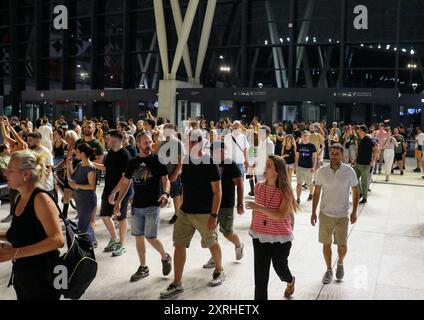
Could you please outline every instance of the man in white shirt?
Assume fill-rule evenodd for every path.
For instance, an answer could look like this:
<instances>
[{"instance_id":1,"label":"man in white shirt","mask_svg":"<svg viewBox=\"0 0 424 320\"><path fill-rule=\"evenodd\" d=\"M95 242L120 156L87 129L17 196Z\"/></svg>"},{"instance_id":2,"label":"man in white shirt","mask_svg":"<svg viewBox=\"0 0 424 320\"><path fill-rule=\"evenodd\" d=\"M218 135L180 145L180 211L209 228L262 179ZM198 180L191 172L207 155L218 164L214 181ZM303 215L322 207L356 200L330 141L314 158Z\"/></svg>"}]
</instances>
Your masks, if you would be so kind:
<instances>
[{"instance_id":1,"label":"man in white shirt","mask_svg":"<svg viewBox=\"0 0 424 320\"><path fill-rule=\"evenodd\" d=\"M41 135L41 144L45 147L50 151L52 151L53 145L53 133L52 128L48 126L49 123L47 118L44 118L42 124L43 125L38 128L38 131Z\"/></svg>"},{"instance_id":2,"label":"man in white shirt","mask_svg":"<svg viewBox=\"0 0 424 320\"><path fill-rule=\"evenodd\" d=\"M256 167L255 170L258 182L265 180L264 173L266 167L266 163L269 156L274 154L275 147L273 142L271 141L269 136L271 132L270 128L266 126L262 126L259 131L258 137L260 142L258 147Z\"/></svg>"},{"instance_id":3,"label":"man in white shirt","mask_svg":"<svg viewBox=\"0 0 424 320\"><path fill-rule=\"evenodd\" d=\"M40 186L43 190L47 191L53 195L56 199L56 196L54 190L54 179L52 171L54 165L52 152L42 145L42 138L40 132L35 132L28 134L28 148L35 153L44 157L44 161L46 165L47 170L44 177L40 182Z\"/></svg>"},{"instance_id":4,"label":"man in white shirt","mask_svg":"<svg viewBox=\"0 0 424 320\"><path fill-rule=\"evenodd\" d=\"M415 157L417 161L417 168L413 171L416 172L421 172L421 168L423 173L424 173L424 166L422 169L421 162L421 161L423 153L422 147L424 143L424 133L423 133L421 128L417 127L417 135L415 139L416 141L416 146Z\"/></svg>"},{"instance_id":5,"label":"man in white shirt","mask_svg":"<svg viewBox=\"0 0 424 320\"><path fill-rule=\"evenodd\" d=\"M237 164L242 172L242 176L244 176L245 168L247 169L249 164L248 163L248 151L250 146L245 135L241 131L241 123L238 121L234 121L233 125L233 129L231 133L227 134L224 138L224 142L228 151L228 153L233 161Z\"/></svg>"},{"instance_id":6,"label":"man in white shirt","mask_svg":"<svg viewBox=\"0 0 424 320\"><path fill-rule=\"evenodd\" d=\"M350 216L350 221L353 225L357 219L357 210L359 199L358 179L353 168L343 163L342 164L344 149L341 144L335 144L330 147L330 164L321 168L318 172L316 177L311 220L313 227L317 222L317 208L322 192L319 221L319 242L323 244L323 251L327 269L322 280L325 285L329 283L333 280L332 261L332 244L334 235L334 242L338 247L338 261L336 273L337 280L342 280L344 276L344 269L343 262L347 252L347 245L349 218L349 196L351 188L353 207Z\"/></svg>"}]
</instances>

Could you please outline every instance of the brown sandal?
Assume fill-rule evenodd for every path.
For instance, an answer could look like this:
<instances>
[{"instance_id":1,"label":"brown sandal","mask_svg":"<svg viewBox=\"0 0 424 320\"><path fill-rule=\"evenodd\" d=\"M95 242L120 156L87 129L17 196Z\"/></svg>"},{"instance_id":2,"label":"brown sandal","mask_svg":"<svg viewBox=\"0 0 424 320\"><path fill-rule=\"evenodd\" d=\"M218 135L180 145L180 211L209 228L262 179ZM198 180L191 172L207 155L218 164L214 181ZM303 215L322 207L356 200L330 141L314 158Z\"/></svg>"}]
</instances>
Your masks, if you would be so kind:
<instances>
[{"instance_id":1,"label":"brown sandal","mask_svg":"<svg viewBox=\"0 0 424 320\"><path fill-rule=\"evenodd\" d=\"M284 293L284 297L288 298L292 296L295 290L295 277L293 277L292 283L288 284L286 289Z\"/></svg>"}]
</instances>

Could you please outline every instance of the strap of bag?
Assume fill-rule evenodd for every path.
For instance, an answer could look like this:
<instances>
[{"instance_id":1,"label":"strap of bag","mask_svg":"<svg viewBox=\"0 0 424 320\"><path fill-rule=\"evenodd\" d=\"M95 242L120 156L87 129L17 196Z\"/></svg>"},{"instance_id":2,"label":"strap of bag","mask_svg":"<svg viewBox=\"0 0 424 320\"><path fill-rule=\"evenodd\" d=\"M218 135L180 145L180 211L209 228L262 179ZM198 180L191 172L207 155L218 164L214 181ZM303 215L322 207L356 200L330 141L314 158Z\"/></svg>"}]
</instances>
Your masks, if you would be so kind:
<instances>
[{"instance_id":1,"label":"strap of bag","mask_svg":"<svg viewBox=\"0 0 424 320\"><path fill-rule=\"evenodd\" d=\"M244 151L243 150L234 137L234 136L231 135L232 139L237 146L243 154Z\"/></svg>"}]
</instances>

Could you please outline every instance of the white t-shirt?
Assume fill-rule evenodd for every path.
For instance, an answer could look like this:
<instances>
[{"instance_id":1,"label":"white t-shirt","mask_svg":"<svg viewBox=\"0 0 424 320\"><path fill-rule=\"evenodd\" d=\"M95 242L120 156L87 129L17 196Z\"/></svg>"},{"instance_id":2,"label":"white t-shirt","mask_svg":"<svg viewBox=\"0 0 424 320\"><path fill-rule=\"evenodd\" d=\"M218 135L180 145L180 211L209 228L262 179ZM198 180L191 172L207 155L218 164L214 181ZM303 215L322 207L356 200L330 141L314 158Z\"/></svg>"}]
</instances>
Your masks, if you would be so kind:
<instances>
[{"instance_id":1,"label":"white t-shirt","mask_svg":"<svg viewBox=\"0 0 424 320\"><path fill-rule=\"evenodd\" d=\"M358 186L358 179L352 167L342 163L339 169L335 171L331 168L330 164L323 167L317 173L315 180L315 185L321 187L321 198L320 211L329 217L334 218L344 218L349 216L349 196L351 187L355 187Z\"/></svg>"},{"instance_id":2,"label":"white t-shirt","mask_svg":"<svg viewBox=\"0 0 424 320\"><path fill-rule=\"evenodd\" d=\"M274 154L274 144L268 137L267 139L261 142L260 143L258 147L257 156L257 165L255 171L257 175L264 175L265 167L266 169L266 164L268 157L269 156Z\"/></svg>"},{"instance_id":3,"label":"white t-shirt","mask_svg":"<svg viewBox=\"0 0 424 320\"><path fill-rule=\"evenodd\" d=\"M224 142L228 151L228 155L230 155L232 160L237 164L243 164L245 160L243 151L242 150L248 149L250 147L246 137L244 134L235 135L232 133L225 135ZM235 143L232 137L234 137L234 138L236 142Z\"/></svg>"},{"instance_id":4,"label":"white t-shirt","mask_svg":"<svg viewBox=\"0 0 424 320\"><path fill-rule=\"evenodd\" d=\"M46 167L53 167L54 164L52 152L45 147L41 146L37 149L31 150L35 153L39 155L45 155L44 158L45 163ZM49 175L39 182L41 188L47 191L52 191L54 188L54 181L53 174L50 169L50 171Z\"/></svg>"},{"instance_id":5,"label":"white t-shirt","mask_svg":"<svg viewBox=\"0 0 424 320\"><path fill-rule=\"evenodd\" d=\"M38 130L42 137L42 142L41 140L42 145L48 149L48 150L52 151L52 147L53 142L52 139L52 135L53 133L51 128L47 126L40 126Z\"/></svg>"},{"instance_id":6,"label":"white t-shirt","mask_svg":"<svg viewBox=\"0 0 424 320\"><path fill-rule=\"evenodd\" d=\"M416 139L417 143L417 147L415 148L418 148L418 146L422 146L424 143L424 134L422 131L421 133L417 135Z\"/></svg>"}]
</instances>

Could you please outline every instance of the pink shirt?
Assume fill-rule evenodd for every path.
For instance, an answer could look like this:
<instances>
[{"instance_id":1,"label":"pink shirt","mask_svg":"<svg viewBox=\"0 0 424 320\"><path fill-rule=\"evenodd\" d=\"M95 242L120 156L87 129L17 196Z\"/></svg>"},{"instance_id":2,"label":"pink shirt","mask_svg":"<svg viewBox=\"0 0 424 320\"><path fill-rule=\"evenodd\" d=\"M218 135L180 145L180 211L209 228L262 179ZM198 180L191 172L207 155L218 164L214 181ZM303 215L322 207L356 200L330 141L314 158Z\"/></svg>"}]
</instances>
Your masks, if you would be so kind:
<instances>
[{"instance_id":1,"label":"pink shirt","mask_svg":"<svg viewBox=\"0 0 424 320\"><path fill-rule=\"evenodd\" d=\"M388 132L384 131L378 131L376 135L376 139L378 140L378 146L381 151L383 149L387 138L388 138L389 134Z\"/></svg>"}]
</instances>

